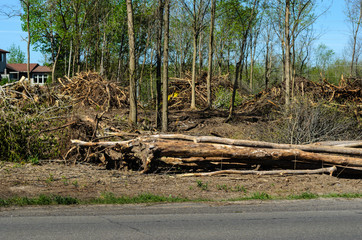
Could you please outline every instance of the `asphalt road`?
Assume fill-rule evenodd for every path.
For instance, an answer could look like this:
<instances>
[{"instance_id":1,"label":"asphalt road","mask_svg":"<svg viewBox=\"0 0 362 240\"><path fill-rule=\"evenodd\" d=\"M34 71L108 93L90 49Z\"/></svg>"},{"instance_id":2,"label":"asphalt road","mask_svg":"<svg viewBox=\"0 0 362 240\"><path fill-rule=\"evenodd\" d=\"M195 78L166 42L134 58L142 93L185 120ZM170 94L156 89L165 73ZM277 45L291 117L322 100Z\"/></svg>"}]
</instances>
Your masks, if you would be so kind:
<instances>
[{"instance_id":1,"label":"asphalt road","mask_svg":"<svg viewBox=\"0 0 362 240\"><path fill-rule=\"evenodd\" d=\"M0 239L138 239L290 239L362 239L362 199L349 200L339 199L321 199L323 200L293 201L273 201L261 202L253 201L234 203L195 203L140 205L67 206L29 207L23 208L6 208L0 209Z\"/></svg>"}]
</instances>

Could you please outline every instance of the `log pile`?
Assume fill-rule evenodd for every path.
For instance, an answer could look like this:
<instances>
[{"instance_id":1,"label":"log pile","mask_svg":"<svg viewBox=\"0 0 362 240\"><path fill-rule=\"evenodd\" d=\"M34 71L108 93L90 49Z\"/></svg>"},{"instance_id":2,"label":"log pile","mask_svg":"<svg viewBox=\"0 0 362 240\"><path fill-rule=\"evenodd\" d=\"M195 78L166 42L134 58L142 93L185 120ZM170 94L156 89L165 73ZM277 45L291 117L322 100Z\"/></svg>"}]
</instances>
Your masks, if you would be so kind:
<instances>
[{"instance_id":1,"label":"log pile","mask_svg":"<svg viewBox=\"0 0 362 240\"><path fill-rule=\"evenodd\" d=\"M139 170L143 173L168 172L188 173L184 176L194 175L198 176L236 173L241 174L269 174L264 170L272 170L279 174L302 174L328 172L333 173L337 167L339 171L351 171L358 174L362 174L362 149L349 147L318 145L301 145L279 144L265 142L229 139L210 136L202 136L198 137L178 134L160 135L142 136L128 141L108 142L85 142L77 140L72 140L73 144L81 148L93 148L102 153L102 157L108 165L131 168ZM360 146L362 142L355 141L353 146ZM200 174L200 172L216 171L217 172Z\"/></svg>"}]
</instances>

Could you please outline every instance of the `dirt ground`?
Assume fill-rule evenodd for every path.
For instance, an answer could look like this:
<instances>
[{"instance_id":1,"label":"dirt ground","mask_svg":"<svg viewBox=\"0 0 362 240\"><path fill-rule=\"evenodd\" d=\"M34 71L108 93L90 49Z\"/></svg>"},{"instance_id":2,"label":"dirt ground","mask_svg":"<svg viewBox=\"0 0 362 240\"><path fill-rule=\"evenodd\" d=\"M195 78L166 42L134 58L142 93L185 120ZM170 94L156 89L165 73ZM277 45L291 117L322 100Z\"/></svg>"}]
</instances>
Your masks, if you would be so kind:
<instances>
[{"instance_id":1,"label":"dirt ground","mask_svg":"<svg viewBox=\"0 0 362 240\"><path fill-rule=\"evenodd\" d=\"M180 177L176 175L156 174L144 175L134 172L128 172L116 170L105 170L105 168L87 164L78 164L74 166L68 166L61 163L50 163L39 165L8 163L0 162L0 198L5 199L16 196L25 196L30 197L42 194L51 194L76 197L80 199L86 199L98 197L104 193L111 192L118 196L133 196L144 193L148 193L166 196L182 197L190 199L201 199L221 200L244 197L259 192L264 192L273 196L287 196L291 194L299 194L307 192L316 194L343 193L362 193L362 179L345 179L327 175L272 176L236 175L205 177Z\"/></svg>"}]
</instances>

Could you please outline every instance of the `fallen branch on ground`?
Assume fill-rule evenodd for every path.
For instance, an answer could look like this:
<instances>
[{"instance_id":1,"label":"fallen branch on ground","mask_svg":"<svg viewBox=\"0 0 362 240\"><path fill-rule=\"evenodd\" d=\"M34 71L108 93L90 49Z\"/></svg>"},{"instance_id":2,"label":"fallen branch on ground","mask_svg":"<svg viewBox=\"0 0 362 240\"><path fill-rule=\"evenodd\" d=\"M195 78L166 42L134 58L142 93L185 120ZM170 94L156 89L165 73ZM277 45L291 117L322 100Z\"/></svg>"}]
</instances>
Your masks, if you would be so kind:
<instances>
[{"instance_id":1,"label":"fallen branch on ground","mask_svg":"<svg viewBox=\"0 0 362 240\"><path fill-rule=\"evenodd\" d=\"M332 177L333 171L334 173L337 169L334 165L333 167L316 169L310 170L275 170L267 171L245 170L224 170L211 172L201 173L189 173L177 175L179 177L192 177L197 176L195 177L212 176L219 175L234 174L238 174L245 175L249 174L260 175L282 175L289 174L293 175L310 174L329 173Z\"/></svg>"}]
</instances>

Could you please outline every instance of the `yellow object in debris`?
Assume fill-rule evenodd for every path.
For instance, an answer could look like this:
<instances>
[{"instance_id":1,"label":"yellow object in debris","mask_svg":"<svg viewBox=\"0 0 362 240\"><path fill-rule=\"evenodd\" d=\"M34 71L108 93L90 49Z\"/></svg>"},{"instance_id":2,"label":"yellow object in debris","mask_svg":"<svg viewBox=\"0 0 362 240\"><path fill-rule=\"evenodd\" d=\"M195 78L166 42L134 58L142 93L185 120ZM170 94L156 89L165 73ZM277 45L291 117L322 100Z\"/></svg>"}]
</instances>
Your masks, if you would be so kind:
<instances>
[{"instance_id":1,"label":"yellow object in debris","mask_svg":"<svg viewBox=\"0 0 362 240\"><path fill-rule=\"evenodd\" d=\"M171 99L171 98L175 98L180 94L178 92L174 92L174 93L168 95L168 101L172 100Z\"/></svg>"}]
</instances>

